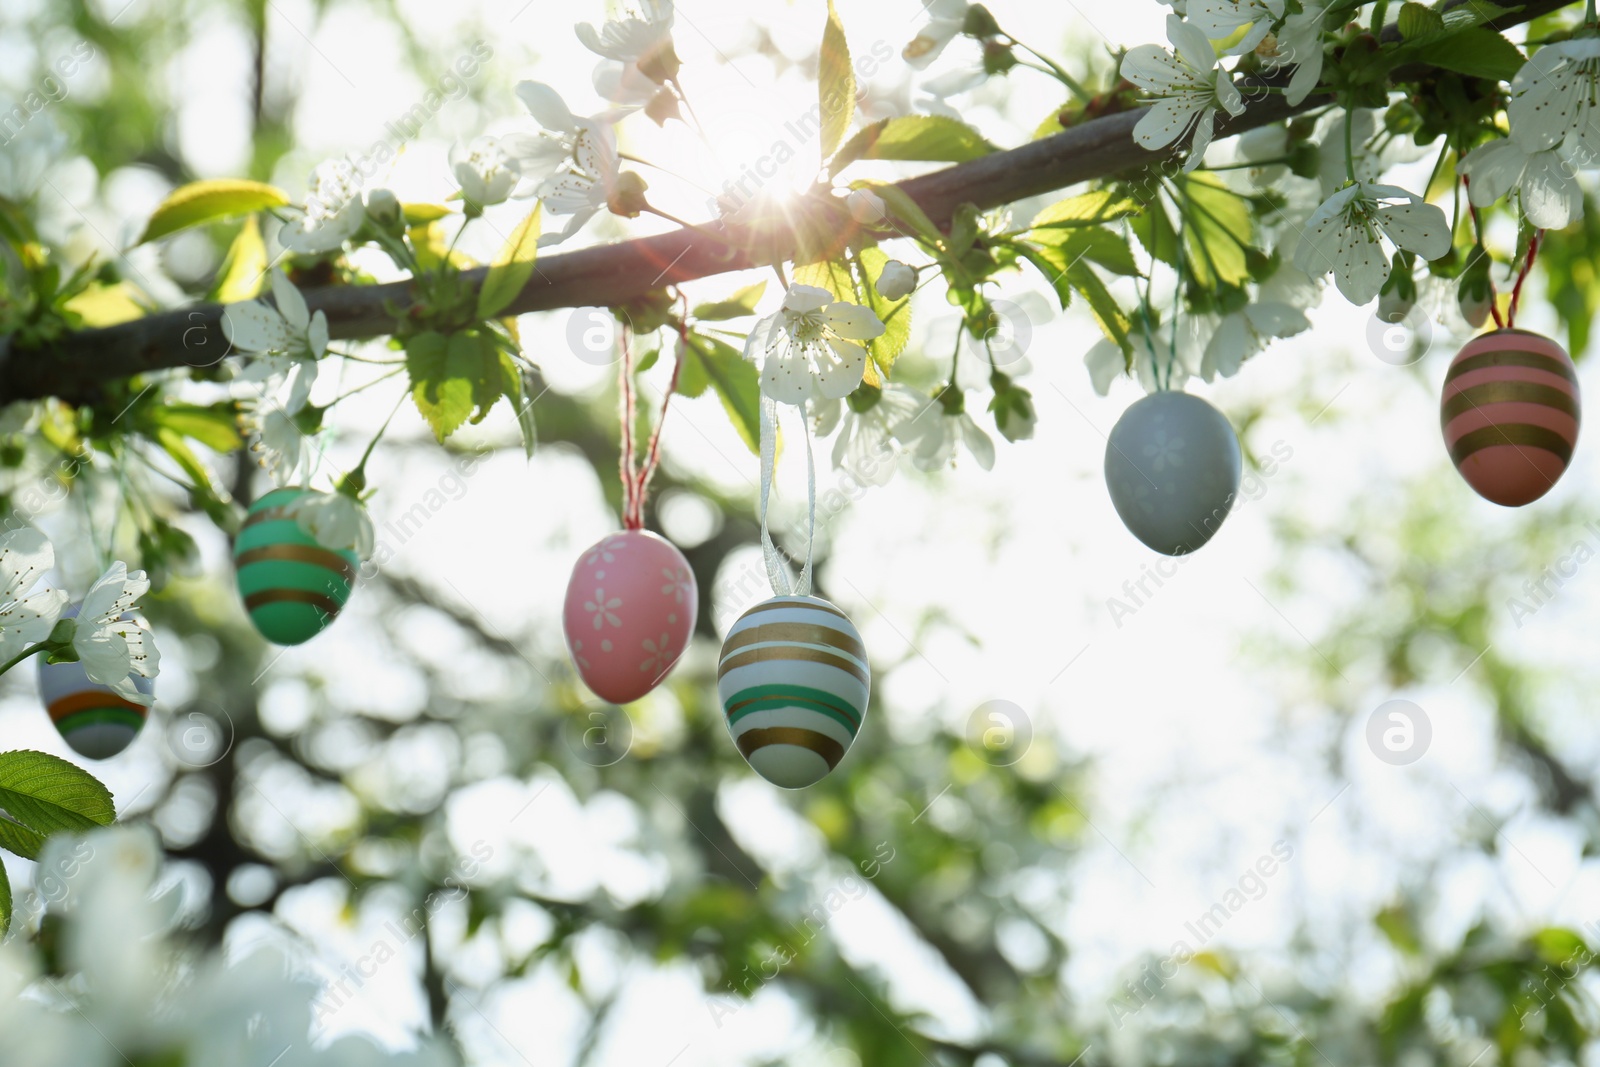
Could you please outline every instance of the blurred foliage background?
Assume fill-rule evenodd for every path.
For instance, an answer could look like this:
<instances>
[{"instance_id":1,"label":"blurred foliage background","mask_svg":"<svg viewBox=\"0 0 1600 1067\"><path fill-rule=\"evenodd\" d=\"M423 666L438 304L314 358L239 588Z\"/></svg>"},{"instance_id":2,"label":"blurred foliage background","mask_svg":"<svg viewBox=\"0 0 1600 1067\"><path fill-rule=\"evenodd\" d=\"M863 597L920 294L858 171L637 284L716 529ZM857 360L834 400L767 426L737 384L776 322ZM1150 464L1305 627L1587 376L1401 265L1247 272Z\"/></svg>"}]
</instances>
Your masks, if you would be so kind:
<instances>
[{"instance_id":1,"label":"blurred foliage background","mask_svg":"<svg viewBox=\"0 0 1600 1067\"><path fill-rule=\"evenodd\" d=\"M553 613L517 605L556 602L571 556L605 530L618 503L615 399L604 381L554 388L537 406L542 453L526 473L513 427L492 421L442 453L416 424L373 465L393 521L435 487L450 504L397 546L406 550L358 593L348 617L313 644L283 656L254 635L233 596L224 540L201 516L173 515L196 545L147 605L163 649L162 708L135 750L102 768L125 818L152 821L183 878L192 937L219 944L286 929L330 988L329 1029L368 1028L399 1047L420 1029L448 1033L468 1064L982 1064L1600 1064L1590 947L1600 939L1592 641L1586 568L1535 595L1523 587L1593 534L1592 467L1581 464L1536 514L1469 522L1466 493L1437 456L1383 465L1385 419L1430 417L1432 360L1402 371L1342 356L1306 361L1322 335L1227 397L1248 452L1263 456L1286 434L1303 460L1267 483L1251 588L1229 585L1224 661L1200 678L1170 638L1202 628L1222 596L1198 576L1170 623L1122 646L1105 606L1145 558L1126 550L1097 577L1091 538L1071 528L1097 487L1097 438L1083 428L1027 446L1059 454L1001 470L987 491L939 475L860 507L825 538L821 590L854 613L875 653L874 719L838 772L807 792L783 795L754 780L727 739L714 699L714 657L729 602L761 595L748 482L668 455L649 516L682 544L701 582L699 640L663 689L623 721L593 705L565 662ZM426 83L474 38L494 42L498 58L451 113L509 115L510 88L578 15L540 3L513 33L494 4L447 11L401 0L8 1L0 13L0 99L20 98L81 40L96 57L0 151L0 188L81 262L93 252L162 303L204 296L232 233L220 226L127 259L117 253L165 189L211 173L209 135L243 145L243 174L292 186L312 163L299 126L320 107L301 90L344 26L381 26L385 60ZM1077 695L1027 700L1006 659L985 659L982 617L1037 618L1039 590L1067 590L1041 625ZM55 531L78 521L67 488L91 514L119 489L91 471L64 475L47 441L23 440L6 454L8 498L52 488L38 520ZM1362 741L1369 711L1396 693L1429 707L1444 770L1379 766ZM971 727L974 687L1024 706L1034 737L1019 763L997 767ZM888 606L855 584L895 555L947 593ZM26 671L6 679L6 747L49 747ZM1243 692L1253 731L1202 743L1144 716L1147 703L1236 729L1224 706ZM1096 336L1087 320L1066 319L1055 374L1085 395L1077 357ZM244 131L214 131L184 117L195 95L225 94ZM996 579L985 610L964 618L959 560ZM1039 21L1088 59L1104 43L1061 12ZM239 503L258 487L244 454L217 458ZM1593 268L1577 257L1561 301L1593 307ZM399 959L350 984L354 963L387 938ZM994 509L992 524L940 525L976 502ZM747 54L804 63L758 32ZM1196 938L1192 922L1222 904L1228 926ZM1241 880L1264 855L1294 874ZM483 448L482 473L451 479L452 465ZM1182 573L1241 564L1217 548ZM1011 510L1007 494L1050 502ZM1348 380L1362 401L1335 405ZM1004 87L981 102L1004 114Z\"/></svg>"}]
</instances>

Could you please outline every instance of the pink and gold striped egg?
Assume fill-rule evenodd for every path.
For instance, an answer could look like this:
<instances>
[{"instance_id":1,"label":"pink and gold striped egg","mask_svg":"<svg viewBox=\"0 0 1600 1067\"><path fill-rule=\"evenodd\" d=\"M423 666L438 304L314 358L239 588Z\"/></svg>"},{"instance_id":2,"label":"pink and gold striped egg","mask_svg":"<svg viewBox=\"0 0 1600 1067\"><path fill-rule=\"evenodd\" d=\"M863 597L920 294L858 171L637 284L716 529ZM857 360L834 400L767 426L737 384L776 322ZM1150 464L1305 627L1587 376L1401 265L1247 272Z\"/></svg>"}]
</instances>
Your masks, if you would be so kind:
<instances>
[{"instance_id":1,"label":"pink and gold striped egg","mask_svg":"<svg viewBox=\"0 0 1600 1067\"><path fill-rule=\"evenodd\" d=\"M1452 461L1466 482L1481 496L1502 506L1519 507L1537 500L1552 488L1568 466L1578 438L1580 419L1579 388L1574 364L1561 345L1541 335L1521 329L1500 329L1475 337L1455 356L1446 375L1441 403L1441 427Z\"/></svg>"}]
</instances>

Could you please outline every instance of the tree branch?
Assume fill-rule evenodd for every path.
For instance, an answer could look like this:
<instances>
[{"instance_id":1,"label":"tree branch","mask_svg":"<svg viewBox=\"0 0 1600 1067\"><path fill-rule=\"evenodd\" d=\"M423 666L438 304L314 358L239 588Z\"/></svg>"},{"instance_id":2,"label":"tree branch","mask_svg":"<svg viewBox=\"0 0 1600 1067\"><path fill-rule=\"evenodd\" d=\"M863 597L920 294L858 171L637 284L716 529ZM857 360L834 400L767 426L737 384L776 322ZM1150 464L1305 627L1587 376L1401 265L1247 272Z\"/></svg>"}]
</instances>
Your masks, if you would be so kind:
<instances>
[{"instance_id":1,"label":"tree branch","mask_svg":"<svg viewBox=\"0 0 1600 1067\"><path fill-rule=\"evenodd\" d=\"M73 402L93 400L99 383L163 369L214 366L230 350L221 330L221 305L209 304L160 313L114 326L71 333L43 352L15 351L0 360L0 404L54 395ZM1132 130L1145 111L1141 108L1090 120L1056 135L902 182L899 187L938 225L947 223L955 209L966 202L987 209L1165 160L1173 153L1148 151L1133 141ZM670 233L541 258L534 276L504 313L516 314L567 307L621 305L655 288L769 264L772 258L792 258L798 240L792 231L763 241L764 258L740 247L742 234L731 233L727 244L701 230L681 229ZM328 287L305 292L309 308L325 312L334 339L368 338L393 333L398 325L394 310L404 316L416 306L410 280L381 285ZM1217 137L1244 132L1331 102L1329 95L1313 96L1293 107L1278 93L1262 93L1240 116L1219 122ZM1568 5L1572 0L1533 0L1488 24L1496 29L1518 24ZM463 272L473 289L481 286L487 267Z\"/></svg>"}]
</instances>

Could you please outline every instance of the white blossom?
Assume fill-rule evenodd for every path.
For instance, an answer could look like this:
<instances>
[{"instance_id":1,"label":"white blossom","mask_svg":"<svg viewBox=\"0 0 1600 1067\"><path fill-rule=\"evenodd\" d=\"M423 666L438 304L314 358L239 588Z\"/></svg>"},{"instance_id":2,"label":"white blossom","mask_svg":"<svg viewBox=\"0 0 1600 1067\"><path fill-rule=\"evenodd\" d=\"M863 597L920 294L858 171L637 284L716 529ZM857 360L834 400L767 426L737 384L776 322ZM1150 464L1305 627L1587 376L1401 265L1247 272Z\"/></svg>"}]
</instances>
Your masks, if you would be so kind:
<instances>
[{"instance_id":1,"label":"white blossom","mask_svg":"<svg viewBox=\"0 0 1600 1067\"><path fill-rule=\"evenodd\" d=\"M349 160L331 160L318 165L311 177L305 207L302 214L284 224L279 233L279 240L287 249L304 254L324 254L338 249L360 229L365 217L358 169Z\"/></svg>"},{"instance_id":2,"label":"white blossom","mask_svg":"<svg viewBox=\"0 0 1600 1067\"><path fill-rule=\"evenodd\" d=\"M29 525L0 534L0 663L8 662L25 649L46 639L50 634L68 600L66 592L47 588L32 592L44 573L54 565L53 546L41 532Z\"/></svg>"},{"instance_id":3,"label":"white blossom","mask_svg":"<svg viewBox=\"0 0 1600 1067\"><path fill-rule=\"evenodd\" d=\"M1295 266L1315 279L1333 271L1338 288L1352 304L1364 305L1376 297L1390 271L1390 255L1384 244L1385 238L1396 247L1432 260L1447 254L1451 244L1450 226L1442 210L1403 188L1357 181L1329 197L1310 217L1295 253Z\"/></svg>"},{"instance_id":4,"label":"white blossom","mask_svg":"<svg viewBox=\"0 0 1600 1067\"><path fill-rule=\"evenodd\" d=\"M745 357L760 362L762 394L780 402L800 405L809 400L836 399L847 396L861 384L866 368L866 351L858 342L883 335L884 325L869 308L835 299L828 290L808 285L792 285L779 311L760 320L746 338Z\"/></svg>"},{"instance_id":5,"label":"white blossom","mask_svg":"<svg viewBox=\"0 0 1600 1067\"><path fill-rule=\"evenodd\" d=\"M243 380L271 388L287 379L290 383L289 396L283 407L291 415L304 408L317 373L317 361L325 354L329 340L326 316L321 310L312 315L299 291L283 272L273 272L272 283L275 305L260 301L248 301L226 305L223 316L223 332L236 349L254 355L240 375Z\"/></svg>"},{"instance_id":6,"label":"white blossom","mask_svg":"<svg viewBox=\"0 0 1600 1067\"><path fill-rule=\"evenodd\" d=\"M1507 112L1512 137L1528 154L1554 147L1570 136L1569 148L1582 153L1583 158L1593 162L1600 154L1600 38L1586 37L1547 45L1534 53L1513 78Z\"/></svg>"},{"instance_id":7,"label":"white blossom","mask_svg":"<svg viewBox=\"0 0 1600 1067\"><path fill-rule=\"evenodd\" d=\"M1250 27L1243 37L1229 50L1230 54L1240 55L1255 50L1267 36L1276 22L1284 17L1285 5L1284 0L1192 0L1187 9L1187 21L1198 28L1211 40L1223 40L1233 35L1242 27Z\"/></svg>"},{"instance_id":8,"label":"white blossom","mask_svg":"<svg viewBox=\"0 0 1600 1067\"><path fill-rule=\"evenodd\" d=\"M571 216L565 228L557 234L545 234L538 239L541 247L561 243L575 234L596 214L608 205L611 195L616 189L620 171L620 162L614 137L609 128L590 120L577 120L578 128L574 136L574 149L571 161L540 184L537 195L546 210L553 214Z\"/></svg>"},{"instance_id":9,"label":"white blossom","mask_svg":"<svg viewBox=\"0 0 1600 1067\"><path fill-rule=\"evenodd\" d=\"M1514 188L1518 191L1523 214L1533 226L1545 229L1561 229L1583 214L1583 193L1575 174L1576 168L1566 159L1561 146L1529 152L1516 137L1490 141L1472 151L1460 161L1457 171L1468 179L1469 199L1474 206L1485 207L1504 197Z\"/></svg>"},{"instance_id":10,"label":"white blossom","mask_svg":"<svg viewBox=\"0 0 1600 1067\"><path fill-rule=\"evenodd\" d=\"M458 145L451 149L450 159L454 175L468 204L485 207L503 203L517 187L521 178L520 165L501 144L498 138L491 136L480 136L464 147Z\"/></svg>"},{"instance_id":11,"label":"white blossom","mask_svg":"<svg viewBox=\"0 0 1600 1067\"><path fill-rule=\"evenodd\" d=\"M838 431L831 453L832 466L847 473L861 484L882 487L891 480L897 468L896 430L935 404L925 395L899 383L890 383L883 388L876 402L863 411L856 409L848 399L813 403L819 436L825 437Z\"/></svg>"},{"instance_id":12,"label":"white blossom","mask_svg":"<svg viewBox=\"0 0 1600 1067\"><path fill-rule=\"evenodd\" d=\"M375 539L373 524L365 507L357 500L342 492L331 493L311 492L298 498L286 506L286 514L322 546L334 551L353 550L364 560L374 551Z\"/></svg>"},{"instance_id":13,"label":"white blossom","mask_svg":"<svg viewBox=\"0 0 1600 1067\"><path fill-rule=\"evenodd\" d=\"M1285 266L1264 286L1258 298L1244 307L1221 318L1205 347L1198 375L1208 383L1218 376L1230 377L1238 373L1244 361L1259 353L1275 339L1292 336L1311 328L1305 309L1315 303L1318 295L1316 284L1300 271Z\"/></svg>"},{"instance_id":14,"label":"white blossom","mask_svg":"<svg viewBox=\"0 0 1600 1067\"><path fill-rule=\"evenodd\" d=\"M240 396L236 401L239 412L240 427L260 465L269 472L275 484L281 487L302 484L310 475L312 466L319 453L288 412L272 396Z\"/></svg>"},{"instance_id":15,"label":"white blossom","mask_svg":"<svg viewBox=\"0 0 1600 1067\"><path fill-rule=\"evenodd\" d=\"M952 39L962 31L968 12L972 5L964 0L925 0L922 8L929 18L913 39L902 49L902 58L915 69L926 69L942 52Z\"/></svg>"},{"instance_id":16,"label":"white blossom","mask_svg":"<svg viewBox=\"0 0 1600 1067\"><path fill-rule=\"evenodd\" d=\"M132 675L153 679L159 672L159 654L148 629L133 618L131 612L137 599L148 591L150 584L143 570L130 572L122 561L115 561L88 590L78 611L72 645L89 680L107 686L127 700L149 706L154 698L137 690Z\"/></svg>"},{"instance_id":17,"label":"white blossom","mask_svg":"<svg viewBox=\"0 0 1600 1067\"><path fill-rule=\"evenodd\" d=\"M1192 144L1183 169L1192 170L1199 165L1213 136L1215 116L1219 108L1235 116L1244 112L1243 100L1229 73L1218 68L1214 50L1202 31L1173 14L1167 18L1167 31L1174 48L1170 50L1151 44L1136 46L1125 55L1121 68L1122 76L1152 95L1152 102L1134 129L1135 139L1148 150L1158 150L1179 141L1192 130Z\"/></svg>"},{"instance_id":18,"label":"white blossom","mask_svg":"<svg viewBox=\"0 0 1600 1067\"><path fill-rule=\"evenodd\" d=\"M1322 24L1330 0L1302 0L1302 12L1287 16L1279 32L1266 34L1253 48L1264 69L1271 71L1291 67L1296 68L1285 89L1285 100L1292 105L1300 104L1319 84L1325 57Z\"/></svg>"},{"instance_id":19,"label":"white blossom","mask_svg":"<svg viewBox=\"0 0 1600 1067\"><path fill-rule=\"evenodd\" d=\"M671 33L674 21L673 0L642 0L639 11L619 19L607 20L598 31L591 23L579 23L575 29L580 42L591 51L607 59L627 63L643 63L647 66L672 48Z\"/></svg>"},{"instance_id":20,"label":"white blossom","mask_svg":"<svg viewBox=\"0 0 1600 1067\"><path fill-rule=\"evenodd\" d=\"M897 423L893 430L894 436L909 449L913 464L920 470L931 472L953 465L960 447L964 446L983 470L992 470L995 459L994 442L964 410L950 411L936 398L913 418Z\"/></svg>"}]
</instances>

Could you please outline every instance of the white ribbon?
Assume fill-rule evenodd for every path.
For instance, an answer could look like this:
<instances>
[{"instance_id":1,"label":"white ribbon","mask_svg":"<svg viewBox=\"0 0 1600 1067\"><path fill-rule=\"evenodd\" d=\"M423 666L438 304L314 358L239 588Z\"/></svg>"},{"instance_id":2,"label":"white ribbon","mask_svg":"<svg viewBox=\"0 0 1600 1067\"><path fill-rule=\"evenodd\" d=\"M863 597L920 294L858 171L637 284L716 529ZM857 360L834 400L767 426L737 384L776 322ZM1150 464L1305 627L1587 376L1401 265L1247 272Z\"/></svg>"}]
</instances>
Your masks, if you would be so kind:
<instances>
[{"instance_id":1,"label":"white ribbon","mask_svg":"<svg viewBox=\"0 0 1600 1067\"><path fill-rule=\"evenodd\" d=\"M807 460L807 482L808 504L805 561L798 581L791 584L787 567L769 532L768 519L768 506L775 465L777 418L777 403L763 394L760 403L760 457L761 461L760 486L760 519L763 554L770 585L777 596L807 596L811 593L816 499L814 461L809 423L802 408L803 445Z\"/></svg>"}]
</instances>

